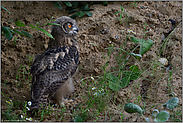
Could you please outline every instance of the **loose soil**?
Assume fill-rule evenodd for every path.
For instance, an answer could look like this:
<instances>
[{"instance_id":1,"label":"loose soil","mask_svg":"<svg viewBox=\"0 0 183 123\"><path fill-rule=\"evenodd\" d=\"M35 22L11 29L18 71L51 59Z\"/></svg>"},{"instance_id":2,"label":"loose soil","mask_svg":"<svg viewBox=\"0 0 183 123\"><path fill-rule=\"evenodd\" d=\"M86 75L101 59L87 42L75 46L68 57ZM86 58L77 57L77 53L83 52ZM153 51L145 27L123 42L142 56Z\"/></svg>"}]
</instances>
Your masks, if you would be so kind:
<instances>
[{"instance_id":1,"label":"loose soil","mask_svg":"<svg viewBox=\"0 0 183 123\"><path fill-rule=\"evenodd\" d=\"M113 43L113 46L118 48L124 44L129 29L137 33L135 34L130 33L139 39L143 38L143 34L147 34L144 39L151 39L154 43L150 50L143 55L140 61L141 65L136 59L131 59L127 62L131 65L134 64L147 70L138 80L134 82L136 86L132 88L132 81L130 85L118 91L114 98L116 103L110 103L105 107L107 108L106 113L100 114L98 116L98 120L94 117L89 118L85 121L100 121L102 122L115 121L119 122L121 117L121 112L125 116L121 121L130 122L144 122L143 118L136 114L132 115L125 112L123 108L120 108L120 103L123 107L125 103L133 103L137 102L138 96L141 97L138 104L146 109L145 117L149 117L152 122L150 115L154 109L163 110L163 106L162 105L174 96L179 98L180 103L179 104L178 109L182 110L182 37L182 24L180 24L169 38L163 51L160 55L160 47L163 43L163 39L165 39L175 26L182 18L182 2L161 2L163 1L155 2L138 2L136 7L133 2L109 2L107 6L100 4L91 5L93 17L89 17L85 16L81 18L77 17L76 19L79 29L77 39L80 46L80 58L79 69L74 77L75 92L68 96L69 100L73 98L77 101L65 105L66 109L64 119L58 120L51 116L46 117L42 120L45 122L50 121L73 121L73 117L69 115L73 113L73 107L85 100L80 96L76 96L87 92L81 86L81 79L98 76L103 74L102 66L108 61L103 57L107 57L108 50L106 48ZM13 39L9 42L2 34L1 39L1 93L1 109L6 111L6 99L23 103L31 99L30 90L31 84L30 80L31 76L29 72L33 60L29 61L29 57L34 58L36 54L41 54L48 46L49 37L41 32L30 30L27 31L33 36L33 39L29 39L16 34ZM46 18L50 19L53 15L54 19L63 16L70 16L64 6L62 11L58 8L54 7L54 2L39 2L31 1L29 2L1 2L1 5L9 10L11 14L1 8L1 25L13 28L15 27L14 21L19 20L27 25L31 24L35 25L38 21L41 24L47 23ZM159 57L168 59L168 66L164 67L156 66L152 69L147 69L153 64L152 60L158 62ZM117 18L119 14L115 15L116 12L121 10L119 6L123 7L128 16L124 17L123 20L128 19L120 24L119 20ZM112 66L116 67L115 56L119 52L116 50L111 53L109 62L108 71ZM137 45L128 40L124 50L131 51ZM51 31L51 26L46 26L43 28L49 32ZM20 116L22 109L17 110L14 112ZM176 23L174 26L169 19L173 19ZM171 70L172 74L170 78L168 76ZM178 119L182 120L182 115ZM36 119L34 116L33 121Z\"/></svg>"}]
</instances>

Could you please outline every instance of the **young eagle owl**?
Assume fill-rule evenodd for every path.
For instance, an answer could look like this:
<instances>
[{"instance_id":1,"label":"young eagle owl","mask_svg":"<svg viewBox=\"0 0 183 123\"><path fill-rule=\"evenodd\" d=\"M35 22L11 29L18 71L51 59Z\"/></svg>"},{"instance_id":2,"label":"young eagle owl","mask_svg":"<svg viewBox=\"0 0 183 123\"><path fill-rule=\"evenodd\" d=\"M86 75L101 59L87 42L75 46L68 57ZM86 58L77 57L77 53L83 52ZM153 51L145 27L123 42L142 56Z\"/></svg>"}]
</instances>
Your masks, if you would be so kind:
<instances>
[{"instance_id":1,"label":"young eagle owl","mask_svg":"<svg viewBox=\"0 0 183 123\"><path fill-rule=\"evenodd\" d=\"M51 33L54 38L49 40L48 48L40 55L36 56L35 60L31 68L31 73L33 76L32 80L31 93L31 103L32 101L31 109L40 108L41 108L41 105L46 107L47 100L49 95L54 95L54 97L59 104L65 101L63 97L74 91L74 86L71 78L74 74L76 72L79 60L79 47L76 39L75 38L78 32L77 22L69 17L63 16L59 18L53 23L56 23L60 25L53 25L52 27L52 31Z\"/></svg>"}]
</instances>

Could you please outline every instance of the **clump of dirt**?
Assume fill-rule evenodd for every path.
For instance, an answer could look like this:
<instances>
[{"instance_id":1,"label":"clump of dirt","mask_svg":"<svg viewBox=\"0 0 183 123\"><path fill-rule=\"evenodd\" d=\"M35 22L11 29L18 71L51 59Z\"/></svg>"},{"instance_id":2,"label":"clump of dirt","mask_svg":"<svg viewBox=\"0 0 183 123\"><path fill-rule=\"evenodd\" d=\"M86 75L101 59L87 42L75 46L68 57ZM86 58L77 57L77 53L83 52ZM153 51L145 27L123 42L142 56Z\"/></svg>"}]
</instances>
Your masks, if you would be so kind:
<instances>
[{"instance_id":1,"label":"clump of dirt","mask_svg":"<svg viewBox=\"0 0 183 123\"><path fill-rule=\"evenodd\" d=\"M69 109L75 105L82 101L81 97L75 96L84 93L79 82L82 78L101 75L103 74L102 66L108 61L103 57L106 57L108 52L107 48L111 44L118 48L124 44L129 29L137 33L133 35L139 39L144 38L144 34L146 34L145 39L152 39L154 43L151 49L142 56L141 62L147 70L147 74L142 74L142 78L139 78L136 82L140 85L135 89L131 89L129 86L119 91L117 95L116 102L123 104L128 103L126 102L134 103L137 95L142 96L142 99L146 104L146 108L151 108L152 103L157 106L147 111L145 116L149 117L153 109L158 108L160 104L165 103L173 95L167 96L170 92L169 89L173 91L175 96L179 98L180 102L182 102L182 55L182 27L180 24L175 31L170 37L166 44L166 48L163 52L159 54L160 50L161 50L159 46L163 44L165 39L175 27L175 26L182 18L182 2L173 1L171 2L161 2L163 1L155 2L150 1L148 2L138 2L136 7L133 2L111 2L106 6L99 4L91 5L93 17L88 17L76 18L79 28L79 32L77 39L80 46L80 56L79 71L74 75L75 85L75 92L70 96L75 98L77 101L66 106L68 110L67 114L72 113ZM33 36L33 39L29 39L15 34L17 40L8 41L3 35L1 38L1 92L7 96L1 96L1 109L6 109L5 102L8 99L16 100L21 102L30 100L30 90L31 82L27 81L30 77L29 73L30 67L33 61L31 58L34 58L36 54L41 54L47 47L49 39L46 35L38 31L28 30ZM4 26L15 27L14 22L18 20L25 23L26 25L39 23L42 24L46 23L46 18L50 19L53 15L55 19L62 16L68 16L68 10L63 9L62 11L55 7L53 2L44 2L31 1L27 2L1 2L2 6L8 9L12 13L10 14L3 10L1 12L1 25ZM114 117L111 119L104 116L99 116L101 122L108 121L119 121L120 119L119 114L123 113L125 117L122 121L137 121L137 122L145 120L143 118L139 118L136 114L132 116L124 111L119 110L119 107L115 106L111 103L108 108L112 112ZM160 68L153 72L149 70L149 66L153 64L148 62L153 60L157 62L159 57L164 57L168 59L169 63L169 69L172 71L171 80L167 77L169 73L165 68ZM121 24L117 18L120 15L115 13L121 10L119 6L122 6L128 15L123 19L128 19ZM116 66L115 55L119 52L114 50L111 54L107 71L113 66ZM136 45L133 43L128 41L124 50L129 51ZM72 117L65 117L65 121L73 121ZM55 121L54 118L47 118L43 121ZM138 64L132 59L128 61L131 64ZM48 26L44 28L50 32L51 26ZM176 24L172 23L169 19L175 20ZM161 70L165 70L163 74L159 75ZM94 121L94 119L92 118L86 121ZM142 100L140 105L143 106ZM170 89L170 85L173 87Z\"/></svg>"}]
</instances>

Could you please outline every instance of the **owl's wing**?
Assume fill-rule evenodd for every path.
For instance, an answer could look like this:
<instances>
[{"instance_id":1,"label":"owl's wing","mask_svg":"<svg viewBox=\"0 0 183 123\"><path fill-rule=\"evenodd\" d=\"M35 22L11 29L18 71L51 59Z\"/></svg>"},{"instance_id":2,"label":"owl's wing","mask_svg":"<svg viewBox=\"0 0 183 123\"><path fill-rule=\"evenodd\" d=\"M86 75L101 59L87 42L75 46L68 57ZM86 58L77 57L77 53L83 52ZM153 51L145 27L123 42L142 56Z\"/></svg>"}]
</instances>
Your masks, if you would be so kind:
<instances>
[{"instance_id":1,"label":"owl's wing","mask_svg":"<svg viewBox=\"0 0 183 123\"><path fill-rule=\"evenodd\" d=\"M31 91L32 95L32 97L34 100L38 100L44 92L45 93L50 93L53 91L54 91L64 82L71 76L76 72L78 63L79 61L79 53L76 47L74 46L70 46L72 47L66 47L54 48L46 50L42 55L38 55L35 59L35 60L31 68L31 74L33 75Z\"/></svg>"}]
</instances>

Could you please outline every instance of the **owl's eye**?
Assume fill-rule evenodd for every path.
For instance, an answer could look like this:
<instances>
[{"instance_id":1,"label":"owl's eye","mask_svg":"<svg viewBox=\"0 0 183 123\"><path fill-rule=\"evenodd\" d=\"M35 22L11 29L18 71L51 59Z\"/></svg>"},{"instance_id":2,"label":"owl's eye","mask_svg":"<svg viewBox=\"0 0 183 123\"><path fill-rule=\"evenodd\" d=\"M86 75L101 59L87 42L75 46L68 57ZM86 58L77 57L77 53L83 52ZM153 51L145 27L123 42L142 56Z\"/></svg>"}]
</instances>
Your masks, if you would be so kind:
<instances>
[{"instance_id":1,"label":"owl's eye","mask_svg":"<svg viewBox=\"0 0 183 123\"><path fill-rule=\"evenodd\" d=\"M69 27L67 28L69 28L73 27L72 26L69 22L67 26Z\"/></svg>"}]
</instances>

